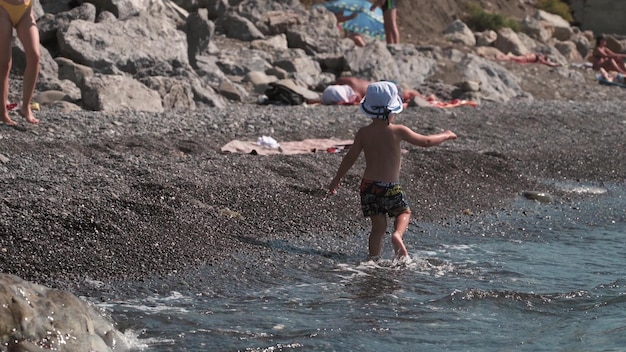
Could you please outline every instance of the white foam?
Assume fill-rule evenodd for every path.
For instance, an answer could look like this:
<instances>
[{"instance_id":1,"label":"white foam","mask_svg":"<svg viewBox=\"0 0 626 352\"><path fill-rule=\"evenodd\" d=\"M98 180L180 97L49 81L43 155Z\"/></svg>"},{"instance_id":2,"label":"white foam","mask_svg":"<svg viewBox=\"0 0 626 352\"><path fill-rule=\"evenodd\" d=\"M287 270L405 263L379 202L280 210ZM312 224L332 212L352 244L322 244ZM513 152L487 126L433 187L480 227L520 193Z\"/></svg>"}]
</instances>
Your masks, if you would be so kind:
<instances>
[{"instance_id":1,"label":"white foam","mask_svg":"<svg viewBox=\"0 0 626 352\"><path fill-rule=\"evenodd\" d=\"M599 187L589 186L580 186L576 187L573 187L569 189L565 189L565 190L573 193L584 194L603 194L607 193L607 189Z\"/></svg>"},{"instance_id":2,"label":"white foam","mask_svg":"<svg viewBox=\"0 0 626 352\"><path fill-rule=\"evenodd\" d=\"M584 194L596 194L594 195L604 194L608 192L607 188L591 185L587 185L575 183L557 183L557 187L563 191L571 193Z\"/></svg>"}]
</instances>

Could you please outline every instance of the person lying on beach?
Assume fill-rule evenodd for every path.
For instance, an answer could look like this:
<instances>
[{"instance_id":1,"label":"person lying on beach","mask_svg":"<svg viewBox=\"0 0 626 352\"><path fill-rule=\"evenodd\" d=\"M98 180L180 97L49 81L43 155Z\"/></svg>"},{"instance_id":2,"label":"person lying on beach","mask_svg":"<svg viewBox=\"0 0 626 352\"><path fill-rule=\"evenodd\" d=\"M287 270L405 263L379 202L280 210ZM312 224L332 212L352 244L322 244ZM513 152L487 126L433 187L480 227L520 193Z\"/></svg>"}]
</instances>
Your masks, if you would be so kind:
<instances>
[{"instance_id":1,"label":"person lying on beach","mask_svg":"<svg viewBox=\"0 0 626 352\"><path fill-rule=\"evenodd\" d=\"M546 65L552 67L559 67L563 65L550 60L547 56L541 54L531 53L523 55L514 55L509 53L505 55L503 54L499 54L494 57L495 60L500 61L507 61L521 63L538 63Z\"/></svg>"},{"instance_id":2,"label":"person lying on beach","mask_svg":"<svg viewBox=\"0 0 626 352\"><path fill-rule=\"evenodd\" d=\"M358 105L363 95L359 95L350 85L344 84L333 84L326 87L323 92L320 100L321 104L326 105Z\"/></svg>"},{"instance_id":3,"label":"person lying on beach","mask_svg":"<svg viewBox=\"0 0 626 352\"><path fill-rule=\"evenodd\" d=\"M622 74L626 74L626 65L624 61L626 54L619 54L614 52L607 47L607 37L601 35L596 38L596 46L593 50L591 60L593 69L598 71L602 68L608 71L615 71Z\"/></svg>"},{"instance_id":4,"label":"person lying on beach","mask_svg":"<svg viewBox=\"0 0 626 352\"><path fill-rule=\"evenodd\" d=\"M603 68L600 68L600 76L605 80L608 82L618 83L621 84L626 84L625 75L621 73L614 71L608 71Z\"/></svg>"},{"instance_id":5,"label":"person lying on beach","mask_svg":"<svg viewBox=\"0 0 626 352\"><path fill-rule=\"evenodd\" d=\"M436 146L448 140L456 139L457 135L448 130L435 135L422 135L401 124L394 124L395 116L403 110L403 104L395 84L387 81L381 81L369 85L360 104L361 111L372 120L370 124L359 129L350 148L342 160L335 176L329 186L330 193L335 195L342 179L363 152L366 164L360 186L361 207L364 216L371 218L371 231L369 237L369 259L378 259L382 253L383 241L387 228L387 216L395 218L391 240L396 259L408 258L408 252L403 241L403 236L408 227L411 211L405 193L400 185L401 151L401 142L405 141L413 145L424 147Z\"/></svg>"},{"instance_id":6,"label":"person lying on beach","mask_svg":"<svg viewBox=\"0 0 626 352\"><path fill-rule=\"evenodd\" d=\"M337 85L348 86L352 89L356 98L356 104L358 104L363 96L365 96L366 91L368 86L373 82L355 77L351 76L343 76L336 79L333 85ZM395 83L399 91L399 95L402 99L403 103L403 107L407 108L409 100L410 100L417 96L421 97L427 100L431 99L433 97L424 97L419 91L412 89L402 89L394 82L391 83ZM331 100L326 100L330 102L326 104L322 98L322 104L328 105L332 105ZM349 104L354 104L354 100L353 102Z\"/></svg>"}]
</instances>

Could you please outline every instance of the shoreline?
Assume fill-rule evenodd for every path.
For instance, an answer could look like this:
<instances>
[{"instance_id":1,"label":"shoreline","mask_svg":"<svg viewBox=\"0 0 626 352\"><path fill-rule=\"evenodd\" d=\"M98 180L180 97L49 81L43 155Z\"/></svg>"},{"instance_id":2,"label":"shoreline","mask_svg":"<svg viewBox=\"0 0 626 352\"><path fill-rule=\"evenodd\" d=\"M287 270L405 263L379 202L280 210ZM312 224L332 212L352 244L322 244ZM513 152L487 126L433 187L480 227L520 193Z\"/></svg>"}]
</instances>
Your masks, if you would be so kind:
<instances>
[{"instance_id":1,"label":"shoreline","mask_svg":"<svg viewBox=\"0 0 626 352\"><path fill-rule=\"evenodd\" d=\"M281 107L231 104L228 108L188 112L153 114L137 112L110 114L94 112L63 113L46 109L37 114L42 124L18 129L0 126L0 152L8 161L0 163L3 191L0 249L4 255L3 272L56 288L83 290L87 280L110 282L167 279L207 266L222 270L225 281L233 274L221 266L245 252L250 256L238 273L253 272L264 256L280 255L264 244L274 241L299 241L317 236L332 236L335 248L326 255L341 255L349 248L366 245L351 242L356 232L367 231L369 224L359 213L356 189L363 163L361 159L345 177L339 194L330 198L325 189L339 164L342 154L320 153L269 156L220 153L220 147L232 139L253 139L266 134L281 142L313 138L351 139L358 128L369 121L354 107L320 106ZM626 147L626 117L620 102L572 102L535 100L457 108L452 110L408 108L395 120L425 135L449 128L460 136L456 142L427 149L407 146L400 177L413 209L411 227L422 222L451 223L503 209L524 191L548 192L562 202L572 202L577 197L540 182L544 179L623 183L626 175L626 161L622 154Z\"/></svg>"}]
</instances>

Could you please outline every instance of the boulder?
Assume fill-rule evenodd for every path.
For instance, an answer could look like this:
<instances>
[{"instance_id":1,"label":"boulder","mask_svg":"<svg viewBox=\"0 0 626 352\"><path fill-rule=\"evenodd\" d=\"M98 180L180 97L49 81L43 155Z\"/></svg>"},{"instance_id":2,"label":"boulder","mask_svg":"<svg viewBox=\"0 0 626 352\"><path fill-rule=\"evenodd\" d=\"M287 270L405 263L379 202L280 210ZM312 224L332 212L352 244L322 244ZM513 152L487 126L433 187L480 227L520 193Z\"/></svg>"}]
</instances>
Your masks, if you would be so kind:
<instances>
[{"instance_id":1,"label":"boulder","mask_svg":"<svg viewBox=\"0 0 626 352\"><path fill-rule=\"evenodd\" d=\"M53 289L23 280L15 275L0 274L0 322L0 344L10 351L43 351L41 342L45 341L46 350L54 350L70 352L97 351L97 352L126 351L130 350L130 343L120 331L95 308L87 302L82 300L69 292Z\"/></svg>"},{"instance_id":2,"label":"boulder","mask_svg":"<svg viewBox=\"0 0 626 352\"><path fill-rule=\"evenodd\" d=\"M141 15L125 20L95 23L82 20L73 20L68 27L59 31L59 47L61 55L77 63L107 72L111 72L117 69L129 73L133 73L161 62L169 62L176 65L188 65L187 39L184 33L177 29L173 21L163 18L158 18L146 15Z\"/></svg>"},{"instance_id":3,"label":"boulder","mask_svg":"<svg viewBox=\"0 0 626 352\"><path fill-rule=\"evenodd\" d=\"M112 112L133 110L137 111L158 112L162 112L164 109L159 93L150 89L143 84L133 78L122 75L104 75L98 74L86 80L82 89L83 104L86 108L91 110Z\"/></svg>"},{"instance_id":4,"label":"boulder","mask_svg":"<svg viewBox=\"0 0 626 352\"><path fill-rule=\"evenodd\" d=\"M485 99L501 102L505 102L515 97L522 96L524 93L520 85L520 79L501 65L495 62L481 58L472 54L468 54L458 65L463 75L463 80L468 81L478 82L481 91Z\"/></svg>"},{"instance_id":5,"label":"boulder","mask_svg":"<svg viewBox=\"0 0 626 352\"><path fill-rule=\"evenodd\" d=\"M471 30L465 23L457 19L450 24L443 32L445 38L449 41L455 43L461 43L468 46L472 47L476 45L476 39L473 32Z\"/></svg>"},{"instance_id":6,"label":"boulder","mask_svg":"<svg viewBox=\"0 0 626 352\"><path fill-rule=\"evenodd\" d=\"M515 55L524 55L529 53L528 49L522 42L519 37L517 33L510 28L506 27L502 28L497 32L498 36L494 43L494 47L495 47L504 53L511 53Z\"/></svg>"}]
</instances>

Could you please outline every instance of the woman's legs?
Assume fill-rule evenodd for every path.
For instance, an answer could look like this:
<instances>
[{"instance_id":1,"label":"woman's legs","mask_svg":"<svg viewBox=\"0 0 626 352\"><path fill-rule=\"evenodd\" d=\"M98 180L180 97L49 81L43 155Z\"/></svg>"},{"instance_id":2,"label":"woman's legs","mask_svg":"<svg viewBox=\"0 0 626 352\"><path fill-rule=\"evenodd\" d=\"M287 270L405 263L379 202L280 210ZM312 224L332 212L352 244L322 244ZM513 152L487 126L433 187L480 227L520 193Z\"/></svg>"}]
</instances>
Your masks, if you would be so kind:
<instances>
[{"instance_id":1,"label":"woman's legs","mask_svg":"<svg viewBox=\"0 0 626 352\"><path fill-rule=\"evenodd\" d=\"M386 40L388 44L400 44L400 39L399 30L397 24L397 8L388 9L383 12L384 28L385 28Z\"/></svg>"},{"instance_id":2,"label":"woman's legs","mask_svg":"<svg viewBox=\"0 0 626 352\"><path fill-rule=\"evenodd\" d=\"M7 108L9 88L9 75L12 62L12 53L11 49L12 39L12 32L13 28L9 16L4 9L0 8L0 97L2 101L0 108L0 117L3 122L9 125L18 125L9 116Z\"/></svg>"},{"instance_id":3,"label":"woman's legs","mask_svg":"<svg viewBox=\"0 0 626 352\"><path fill-rule=\"evenodd\" d=\"M606 59L603 63L601 67L602 67L609 71L616 71L623 74L626 74L626 69L622 67L617 63L615 59L609 58L611 59Z\"/></svg>"},{"instance_id":4,"label":"woman's legs","mask_svg":"<svg viewBox=\"0 0 626 352\"><path fill-rule=\"evenodd\" d=\"M38 123L39 121L34 116L31 110L31 103L34 93L39 73L40 63L40 52L39 33L31 7L31 11L24 16L18 24L16 28L18 37L22 43L24 48L26 59L26 65L23 77L23 98L20 113L29 123Z\"/></svg>"}]
</instances>

